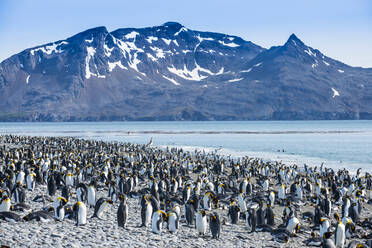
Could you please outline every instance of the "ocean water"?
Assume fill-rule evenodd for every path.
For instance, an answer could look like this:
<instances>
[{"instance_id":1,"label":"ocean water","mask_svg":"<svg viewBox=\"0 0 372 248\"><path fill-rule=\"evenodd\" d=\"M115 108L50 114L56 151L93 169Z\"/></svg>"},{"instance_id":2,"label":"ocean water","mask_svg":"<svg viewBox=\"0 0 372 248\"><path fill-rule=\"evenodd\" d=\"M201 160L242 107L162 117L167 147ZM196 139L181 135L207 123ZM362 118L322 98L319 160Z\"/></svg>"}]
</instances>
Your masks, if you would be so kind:
<instances>
[{"instance_id":1,"label":"ocean water","mask_svg":"<svg viewBox=\"0 0 372 248\"><path fill-rule=\"evenodd\" d=\"M228 156L237 157L245 156L262 158L266 160L277 160L289 164L317 166L324 162L325 166L335 168L346 168L354 171L360 167L365 171L372 172L372 121L239 121L235 122L87 122L41 123L0 123L0 134L11 134L36 136L70 136L88 139L96 139L106 141L131 142L146 144L152 137L153 145L164 147L168 146L175 147L182 147L188 150L197 150L215 151L219 154Z\"/></svg>"}]
</instances>

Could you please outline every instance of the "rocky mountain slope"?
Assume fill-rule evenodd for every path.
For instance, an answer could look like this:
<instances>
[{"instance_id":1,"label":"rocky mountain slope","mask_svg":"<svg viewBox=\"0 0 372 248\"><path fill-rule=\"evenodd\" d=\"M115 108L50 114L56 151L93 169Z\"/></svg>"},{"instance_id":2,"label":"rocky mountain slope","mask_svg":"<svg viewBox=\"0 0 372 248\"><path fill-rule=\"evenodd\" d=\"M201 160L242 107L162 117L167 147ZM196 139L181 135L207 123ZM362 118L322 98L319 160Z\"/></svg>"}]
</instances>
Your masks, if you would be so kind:
<instances>
[{"instance_id":1,"label":"rocky mountain slope","mask_svg":"<svg viewBox=\"0 0 372 248\"><path fill-rule=\"evenodd\" d=\"M24 50L0 63L0 121L60 121L97 120L217 120L296 119L372 119L372 69L367 69L352 67L330 58L320 52L306 45L293 34L284 45L265 49L253 43L234 36L216 33L191 30L176 22L169 22L159 26L144 28L124 28L109 33L105 27L93 28L63 40Z\"/></svg>"}]
</instances>

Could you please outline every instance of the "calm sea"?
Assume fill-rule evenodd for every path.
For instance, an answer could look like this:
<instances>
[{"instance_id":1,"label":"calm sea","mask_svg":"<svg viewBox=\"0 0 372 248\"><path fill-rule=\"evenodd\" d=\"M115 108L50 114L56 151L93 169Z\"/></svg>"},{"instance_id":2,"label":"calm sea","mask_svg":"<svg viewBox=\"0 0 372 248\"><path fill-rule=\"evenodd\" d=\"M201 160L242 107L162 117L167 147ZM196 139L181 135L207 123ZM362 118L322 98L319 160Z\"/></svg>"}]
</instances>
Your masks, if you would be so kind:
<instances>
[{"instance_id":1,"label":"calm sea","mask_svg":"<svg viewBox=\"0 0 372 248\"><path fill-rule=\"evenodd\" d=\"M258 157L268 160L280 160L286 163L302 165L305 163L312 166L319 166L323 161L326 166L336 168L347 168L354 171L361 166L364 171L372 171L372 121L245 121L243 122L86 122L52 123L0 123L0 133L5 134L53 136L72 136L80 138L125 142L148 143L151 137L155 146L176 146L191 150L196 149L210 151L216 150L219 154L228 155L235 157L243 156Z\"/></svg>"}]
</instances>

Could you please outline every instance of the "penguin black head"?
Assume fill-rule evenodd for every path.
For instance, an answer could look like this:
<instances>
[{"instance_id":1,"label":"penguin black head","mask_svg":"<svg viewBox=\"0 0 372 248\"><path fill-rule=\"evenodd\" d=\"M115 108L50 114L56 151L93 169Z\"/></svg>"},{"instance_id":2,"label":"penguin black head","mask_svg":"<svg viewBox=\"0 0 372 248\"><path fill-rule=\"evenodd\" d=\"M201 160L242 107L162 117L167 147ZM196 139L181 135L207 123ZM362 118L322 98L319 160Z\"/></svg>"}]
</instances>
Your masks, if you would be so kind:
<instances>
[{"instance_id":1,"label":"penguin black head","mask_svg":"<svg viewBox=\"0 0 372 248\"><path fill-rule=\"evenodd\" d=\"M340 221L340 215L337 213L336 214L335 212L334 217L337 221Z\"/></svg>"},{"instance_id":2,"label":"penguin black head","mask_svg":"<svg viewBox=\"0 0 372 248\"><path fill-rule=\"evenodd\" d=\"M67 204L67 200L63 197L58 197L59 202L63 205L63 206Z\"/></svg>"},{"instance_id":3,"label":"penguin black head","mask_svg":"<svg viewBox=\"0 0 372 248\"><path fill-rule=\"evenodd\" d=\"M326 232L323 234L323 238L325 239L329 239L333 234L333 232Z\"/></svg>"}]
</instances>

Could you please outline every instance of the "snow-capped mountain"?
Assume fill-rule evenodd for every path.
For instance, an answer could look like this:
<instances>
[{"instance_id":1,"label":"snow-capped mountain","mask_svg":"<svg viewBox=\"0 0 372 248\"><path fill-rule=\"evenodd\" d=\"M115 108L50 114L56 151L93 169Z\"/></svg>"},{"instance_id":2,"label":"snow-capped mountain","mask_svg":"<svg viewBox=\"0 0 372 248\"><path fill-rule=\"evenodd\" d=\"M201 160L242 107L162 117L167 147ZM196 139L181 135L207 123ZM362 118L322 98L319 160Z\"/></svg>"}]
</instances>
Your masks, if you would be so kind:
<instances>
[{"instance_id":1,"label":"snow-capped mountain","mask_svg":"<svg viewBox=\"0 0 372 248\"><path fill-rule=\"evenodd\" d=\"M50 120L54 121L69 120L240 120L263 119L368 119L372 117L371 101L372 97L372 69L354 68L327 57L317 50L307 46L293 34L284 45L265 49L249 41L230 35L192 30L174 22L169 22L159 26L144 28L124 28L109 33L105 27L98 27L82 32L67 39L28 49L5 60L0 65L0 120Z\"/></svg>"}]
</instances>

